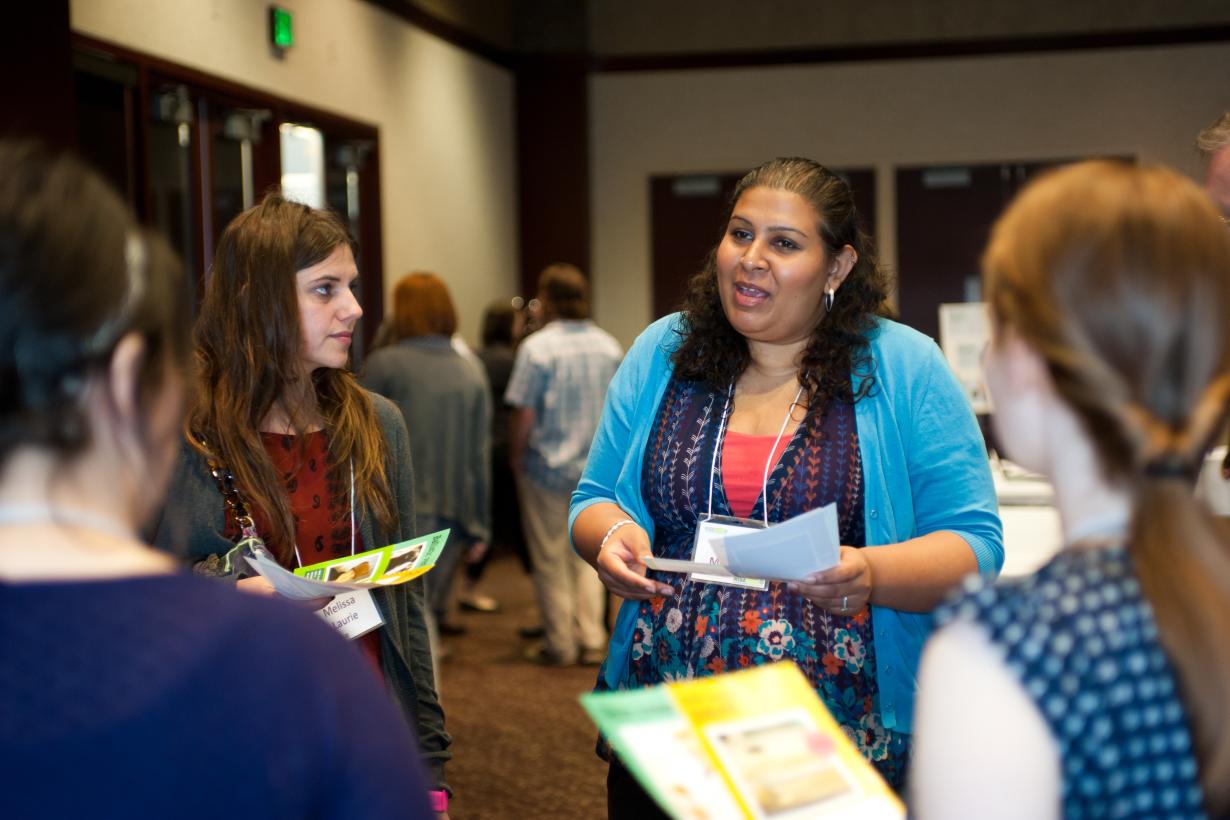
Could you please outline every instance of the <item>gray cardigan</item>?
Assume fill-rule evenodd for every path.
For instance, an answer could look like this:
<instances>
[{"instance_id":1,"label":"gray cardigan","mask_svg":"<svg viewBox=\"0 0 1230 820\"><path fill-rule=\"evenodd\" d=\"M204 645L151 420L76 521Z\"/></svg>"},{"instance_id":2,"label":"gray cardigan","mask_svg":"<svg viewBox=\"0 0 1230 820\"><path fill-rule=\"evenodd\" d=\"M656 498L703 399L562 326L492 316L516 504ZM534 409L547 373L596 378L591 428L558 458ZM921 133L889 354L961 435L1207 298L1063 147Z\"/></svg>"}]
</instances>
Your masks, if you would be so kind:
<instances>
[{"instance_id":1,"label":"gray cardigan","mask_svg":"<svg viewBox=\"0 0 1230 820\"><path fill-rule=\"evenodd\" d=\"M416 511L421 518L433 517L455 522L463 532L454 534L468 541L487 541L490 537L490 446L492 403L484 370L476 357L459 353L446 336L431 336L403 339L399 343L371 352L362 381L365 387L392 400L401 409L408 428L419 480L415 488Z\"/></svg>"},{"instance_id":2,"label":"gray cardigan","mask_svg":"<svg viewBox=\"0 0 1230 820\"><path fill-rule=\"evenodd\" d=\"M442 768L451 755L448 750L451 740L444 727L444 715L437 696L426 624L423 576L408 583L374 591L374 597L386 624L380 629L382 665L387 686L419 737L424 761L432 768L437 788L446 788ZM167 496L152 542L161 549L194 561L230 550L234 545L223 537L225 510L222 495L202 456L185 443L171 480ZM415 536L414 480L408 434L399 408L383 397L369 393L379 422L389 446L390 459L386 467L400 520L398 531L386 533L366 510L358 510L360 534L369 549L404 540Z\"/></svg>"}]
</instances>

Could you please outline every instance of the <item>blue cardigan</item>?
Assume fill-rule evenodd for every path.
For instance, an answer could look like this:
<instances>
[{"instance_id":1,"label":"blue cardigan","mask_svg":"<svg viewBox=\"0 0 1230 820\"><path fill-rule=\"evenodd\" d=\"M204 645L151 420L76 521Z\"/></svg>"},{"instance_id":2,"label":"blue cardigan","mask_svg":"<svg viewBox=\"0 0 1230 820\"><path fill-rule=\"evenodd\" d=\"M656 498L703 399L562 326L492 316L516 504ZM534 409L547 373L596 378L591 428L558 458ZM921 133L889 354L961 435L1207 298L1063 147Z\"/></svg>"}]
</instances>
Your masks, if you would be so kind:
<instances>
[{"instance_id":1,"label":"blue cardigan","mask_svg":"<svg viewBox=\"0 0 1230 820\"><path fill-rule=\"evenodd\" d=\"M892 544L937 531L953 531L969 544L982 575L996 577L1003 563L1002 529L983 441L969 404L936 345L927 337L896 322L880 319L868 337L876 381L871 393L855 405L863 472L866 544ZM653 538L653 523L640 492L643 458L650 429L673 370L669 357L679 343L679 313L657 320L637 338L612 381L582 479L570 502L569 532L581 510L597 502L614 502ZM916 674L922 646L932 626L932 616L872 606L882 725L900 732L911 732ZM608 658L601 675L612 690L625 680L639 601L622 605L612 635ZM856 387L862 377L852 374Z\"/></svg>"}]
</instances>

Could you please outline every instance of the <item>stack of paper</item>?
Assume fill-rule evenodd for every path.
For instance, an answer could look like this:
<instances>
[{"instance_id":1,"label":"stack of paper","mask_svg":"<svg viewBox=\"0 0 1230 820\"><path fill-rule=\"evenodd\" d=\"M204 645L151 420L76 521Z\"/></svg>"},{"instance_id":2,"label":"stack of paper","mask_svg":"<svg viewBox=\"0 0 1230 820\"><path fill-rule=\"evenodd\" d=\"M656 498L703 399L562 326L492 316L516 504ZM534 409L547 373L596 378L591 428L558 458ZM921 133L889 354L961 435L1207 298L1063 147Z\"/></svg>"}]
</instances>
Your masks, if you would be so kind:
<instances>
[{"instance_id":1,"label":"stack of paper","mask_svg":"<svg viewBox=\"0 0 1230 820\"><path fill-rule=\"evenodd\" d=\"M802 580L809 574L836 566L840 559L840 541L838 533L836 505L831 504L763 529L733 528L738 534L718 534L708 540L715 563L646 557L645 564L652 569L668 572L695 573L719 578L724 577L777 580L781 581Z\"/></svg>"}]
</instances>

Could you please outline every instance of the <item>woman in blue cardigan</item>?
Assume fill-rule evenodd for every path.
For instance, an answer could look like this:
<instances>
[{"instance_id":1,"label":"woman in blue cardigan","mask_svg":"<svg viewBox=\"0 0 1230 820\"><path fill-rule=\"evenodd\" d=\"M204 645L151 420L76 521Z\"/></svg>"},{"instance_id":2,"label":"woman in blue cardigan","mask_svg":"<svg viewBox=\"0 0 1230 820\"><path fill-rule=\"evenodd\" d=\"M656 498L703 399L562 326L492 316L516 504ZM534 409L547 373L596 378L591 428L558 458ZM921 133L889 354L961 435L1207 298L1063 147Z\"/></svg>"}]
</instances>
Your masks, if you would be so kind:
<instances>
[{"instance_id":1,"label":"woman in blue cardigan","mask_svg":"<svg viewBox=\"0 0 1230 820\"><path fill-rule=\"evenodd\" d=\"M966 574L996 575L1003 562L1002 537L984 445L973 414L939 351L928 338L879 316L887 285L861 232L849 185L824 167L805 159L777 159L752 170L737 186L724 235L690 288L682 313L657 321L637 339L612 383L584 476L572 500L570 523L574 544L612 591L627 600L619 615L598 688L632 688L787 659L795 661L868 759L896 786L901 785L909 749L915 672L933 607ZM647 572L642 556L692 559L699 523L713 514L775 523L836 502L842 555L838 565L800 582L731 586L673 573ZM607 784L613 817L635 810L641 796L615 761Z\"/></svg>"}]
</instances>

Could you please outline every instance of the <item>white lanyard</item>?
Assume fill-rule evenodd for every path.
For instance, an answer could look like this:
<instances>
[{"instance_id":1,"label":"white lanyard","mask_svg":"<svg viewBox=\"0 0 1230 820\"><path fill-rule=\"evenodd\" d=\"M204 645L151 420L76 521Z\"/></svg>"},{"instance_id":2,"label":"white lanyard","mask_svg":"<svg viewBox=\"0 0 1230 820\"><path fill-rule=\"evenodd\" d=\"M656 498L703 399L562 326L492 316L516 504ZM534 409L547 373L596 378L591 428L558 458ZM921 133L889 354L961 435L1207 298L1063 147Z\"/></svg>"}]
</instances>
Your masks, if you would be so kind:
<instances>
[{"instance_id":1,"label":"white lanyard","mask_svg":"<svg viewBox=\"0 0 1230 820\"><path fill-rule=\"evenodd\" d=\"M350 504L350 520L351 554L353 557L356 553L356 532L355 509L355 489L353 459L349 461L350 485L350 490L349 494ZM298 566L300 569L303 565L298 546L296 542L295 547L295 555Z\"/></svg>"},{"instance_id":2,"label":"white lanyard","mask_svg":"<svg viewBox=\"0 0 1230 820\"><path fill-rule=\"evenodd\" d=\"M765 526L769 525L768 515L769 505L767 489L767 478L776 459L774 457L778 446L790 421L794 407L798 404L803 392L803 387L801 384L788 409L776 438L766 460L762 480L763 514ZM734 387L733 382L728 389L716 439L713 450L708 498L708 512L705 519L712 519L713 495L716 471L716 465L718 452L722 445L726 424L731 408Z\"/></svg>"}]
</instances>

